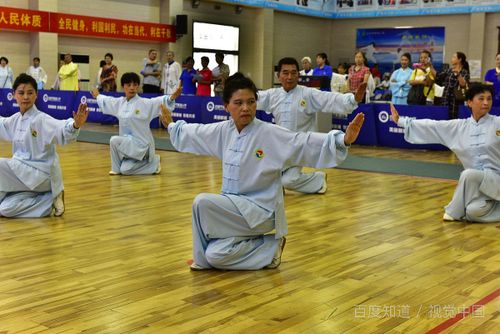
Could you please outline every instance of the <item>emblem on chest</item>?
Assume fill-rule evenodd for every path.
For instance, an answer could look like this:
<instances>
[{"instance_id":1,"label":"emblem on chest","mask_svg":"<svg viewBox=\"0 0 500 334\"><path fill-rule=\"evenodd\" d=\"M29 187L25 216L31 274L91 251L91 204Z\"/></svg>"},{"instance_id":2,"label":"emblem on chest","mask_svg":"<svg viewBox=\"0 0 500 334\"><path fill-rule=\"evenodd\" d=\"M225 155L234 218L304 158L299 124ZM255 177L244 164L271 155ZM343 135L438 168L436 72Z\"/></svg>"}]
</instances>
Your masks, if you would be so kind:
<instances>
[{"instance_id":1,"label":"emblem on chest","mask_svg":"<svg viewBox=\"0 0 500 334\"><path fill-rule=\"evenodd\" d=\"M255 152L255 154L256 158L260 160L264 158L265 155L263 149L257 149Z\"/></svg>"}]
</instances>

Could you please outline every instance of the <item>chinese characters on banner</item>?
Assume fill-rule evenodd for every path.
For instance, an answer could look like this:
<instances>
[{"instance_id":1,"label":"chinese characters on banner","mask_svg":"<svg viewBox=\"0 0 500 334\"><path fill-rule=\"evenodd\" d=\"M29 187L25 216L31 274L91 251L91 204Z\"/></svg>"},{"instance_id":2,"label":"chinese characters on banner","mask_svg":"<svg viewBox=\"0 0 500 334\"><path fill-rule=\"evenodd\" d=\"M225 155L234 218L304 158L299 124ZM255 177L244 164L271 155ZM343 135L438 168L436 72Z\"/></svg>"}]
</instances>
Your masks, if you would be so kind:
<instances>
[{"instance_id":1,"label":"chinese characters on banner","mask_svg":"<svg viewBox=\"0 0 500 334\"><path fill-rule=\"evenodd\" d=\"M26 31L47 32L70 35L77 35L81 36L120 39L165 42L175 42L176 38L175 27L171 25L103 18L77 15L60 13L53 13L4 7L0 7L0 29L9 29Z\"/></svg>"}]
</instances>

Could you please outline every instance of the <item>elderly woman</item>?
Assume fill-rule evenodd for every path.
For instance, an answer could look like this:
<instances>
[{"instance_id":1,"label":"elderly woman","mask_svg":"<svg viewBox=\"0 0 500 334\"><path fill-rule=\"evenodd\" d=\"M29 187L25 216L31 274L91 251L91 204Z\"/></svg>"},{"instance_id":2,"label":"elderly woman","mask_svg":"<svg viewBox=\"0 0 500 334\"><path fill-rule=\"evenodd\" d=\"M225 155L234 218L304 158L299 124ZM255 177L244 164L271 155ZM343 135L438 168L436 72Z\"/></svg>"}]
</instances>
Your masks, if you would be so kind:
<instances>
[{"instance_id":1,"label":"elderly woman","mask_svg":"<svg viewBox=\"0 0 500 334\"><path fill-rule=\"evenodd\" d=\"M357 138L364 119L364 114L358 114L346 130L346 134L335 129L327 133L296 133L281 127L255 119L257 102L257 89L252 81L238 73L227 79L224 90L223 99L226 111L231 115L231 120L210 124L188 124L182 120L173 123L169 112L163 105L161 121L168 129L173 146L179 151L216 157L222 160L223 171L222 194L199 194L194 201L192 221L193 237L193 259L192 270L200 270L212 268L234 270L255 270L263 268L277 268L281 262L281 256L287 232L281 178L281 172L288 166L299 165L320 168L337 166L346 158L349 145ZM276 229L276 234L269 233Z\"/></svg>"},{"instance_id":2,"label":"elderly woman","mask_svg":"<svg viewBox=\"0 0 500 334\"><path fill-rule=\"evenodd\" d=\"M38 110L35 104L37 97L37 83L33 77L23 73L16 78L13 85L14 95L21 111L7 118L0 117L0 140L13 141L13 157L9 159L0 158L0 216L11 217L41 217L48 216L53 212L55 216L61 216L64 212L64 196L62 175L58 156L55 149L55 144L63 145L74 141L79 133L79 129L86 121L88 113L86 105L80 105L77 113L74 113L74 119L57 120Z\"/></svg>"},{"instance_id":3,"label":"elderly woman","mask_svg":"<svg viewBox=\"0 0 500 334\"><path fill-rule=\"evenodd\" d=\"M465 220L475 222L489 222L500 221L500 117L488 114L492 106L492 87L480 84L473 84L466 93L467 104L472 111L471 118L445 121L437 121L425 119L417 120L405 117L400 117L395 107L391 105L392 120L405 129L405 138L408 142L417 144L438 143L446 146L455 153L465 168L461 175L452 200L445 208L443 219L447 221L458 220Z\"/></svg>"}]
</instances>

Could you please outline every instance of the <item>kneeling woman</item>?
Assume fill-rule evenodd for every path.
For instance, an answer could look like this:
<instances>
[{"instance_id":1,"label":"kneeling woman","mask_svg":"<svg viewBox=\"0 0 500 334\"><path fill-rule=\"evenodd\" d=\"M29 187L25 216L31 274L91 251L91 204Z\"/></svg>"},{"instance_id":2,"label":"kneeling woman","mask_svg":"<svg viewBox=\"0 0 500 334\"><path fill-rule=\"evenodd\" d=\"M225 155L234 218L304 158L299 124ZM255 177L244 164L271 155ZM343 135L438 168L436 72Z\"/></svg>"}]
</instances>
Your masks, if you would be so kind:
<instances>
[{"instance_id":1,"label":"kneeling woman","mask_svg":"<svg viewBox=\"0 0 500 334\"><path fill-rule=\"evenodd\" d=\"M416 120L405 117L400 117L396 109L391 105L392 118L398 125L405 128L405 138L408 142L417 144L432 143L438 143L446 146L455 153L465 169L461 174L456 190L450 203L445 207L444 220L449 221L462 219L474 222L491 222L500 221L500 117L488 114L492 107L492 88L486 85L478 84L472 84L466 94L467 104L472 111L471 117L467 119L458 119L446 121L437 121L425 119Z\"/></svg>"},{"instance_id":2,"label":"kneeling woman","mask_svg":"<svg viewBox=\"0 0 500 334\"><path fill-rule=\"evenodd\" d=\"M0 139L13 142L13 157L9 159L0 158L0 216L11 217L42 217L50 215L54 209L54 216L61 216L64 212L64 203L62 175L58 156L55 149L55 144L63 145L74 141L79 133L79 129L86 121L88 114L86 105L80 105L77 113L74 113L74 119L57 120L38 110L34 104L37 98L37 83L32 77L26 74L21 74L16 79L13 85L14 95L21 111L7 118L0 117Z\"/></svg>"},{"instance_id":3,"label":"kneeling woman","mask_svg":"<svg viewBox=\"0 0 500 334\"><path fill-rule=\"evenodd\" d=\"M206 125L188 124L183 121L173 122L169 111L162 105L162 124L168 128L173 146L180 151L217 157L222 160L223 169L222 194L199 194L194 201L192 216L193 244L193 258L192 271L213 268L235 270L254 270L264 268L277 268L281 262L281 256L287 232L281 178L282 170L291 166L306 166L318 168L334 167L341 163L347 156L348 147L358 136L364 117L362 113L358 114L346 130L346 134L336 129L328 133L296 133L281 127L255 119L257 96L257 89L251 80L238 73L226 80L223 95L225 110L231 114L231 120ZM270 234L274 229L276 234Z\"/></svg>"}]
</instances>

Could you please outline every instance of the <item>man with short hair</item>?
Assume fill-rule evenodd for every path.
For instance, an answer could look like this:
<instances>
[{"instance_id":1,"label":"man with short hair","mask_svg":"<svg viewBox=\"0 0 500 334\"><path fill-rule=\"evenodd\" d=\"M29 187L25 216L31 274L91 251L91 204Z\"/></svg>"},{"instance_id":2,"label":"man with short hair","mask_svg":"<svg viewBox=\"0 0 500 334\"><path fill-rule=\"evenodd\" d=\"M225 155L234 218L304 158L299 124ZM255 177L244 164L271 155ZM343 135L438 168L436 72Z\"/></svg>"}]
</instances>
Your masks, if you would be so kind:
<instances>
[{"instance_id":1,"label":"man with short hair","mask_svg":"<svg viewBox=\"0 0 500 334\"><path fill-rule=\"evenodd\" d=\"M39 90L43 89L47 81L47 75L45 71L40 65L40 58L38 57L34 57L33 60L33 65L32 65L27 69L26 73L35 79L37 83L37 90Z\"/></svg>"},{"instance_id":2,"label":"man with short hair","mask_svg":"<svg viewBox=\"0 0 500 334\"><path fill-rule=\"evenodd\" d=\"M143 93L160 93L161 73L161 63L157 60L158 54L157 50L151 49L148 53L148 58L145 58L143 63L144 67L141 73L144 77L143 82Z\"/></svg>"},{"instance_id":3,"label":"man with short hair","mask_svg":"<svg viewBox=\"0 0 500 334\"><path fill-rule=\"evenodd\" d=\"M317 112L348 114L355 109L365 93L366 85L360 87L355 96L353 93L343 94L332 92L321 91L317 89L298 85L299 75L299 65L296 59L289 57L285 57L278 62L278 77L282 87L269 89L258 93L257 109L273 114L276 124L296 132L317 131ZM283 171L282 180L283 186L288 189L304 193L325 193L327 188L325 172L302 173L301 167L295 166Z\"/></svg>"},{"instance_id":4,"label":"man with short hair","mask_svg":"<svg viewBox=\"0 0 500 334\"><path fill-rule=\"evenodd\" d=\"M161 89L165 95L171 95L176 91L179 86L180 81L179 81L182 71L181 65L173 59L175 55L173 51L167 51L166 56L166 62L163 67L163 72L161 84Z\"/></svg>"},{"instance_id":5,"label":"man with short hair","mask_svg":"<svg viewBox=\"0 0 500 334\"><path fill-rule=\"evenodd\" d=\"M59 89L69 91L79 91L79 85L78 87L79 82L78 65L72 62L72 55L68 53L64 57L64 63L59 70L58 74L59 78Z\"/></svg>"},{"instance_id":6,"label":"man with short hair","mask_svg":"<svg viewBox=\"0 0 500 334\"><path fill-rule=\"evenodd\" d=\"M224 58L224 54L222 52L218 52L214 55L217 63L219 65L212 70L212 80L214 84L214 92L215 96L222 96L225 80L229 77L230 71L229 66L223 62Z\"/></svg>"}]
</instances>

